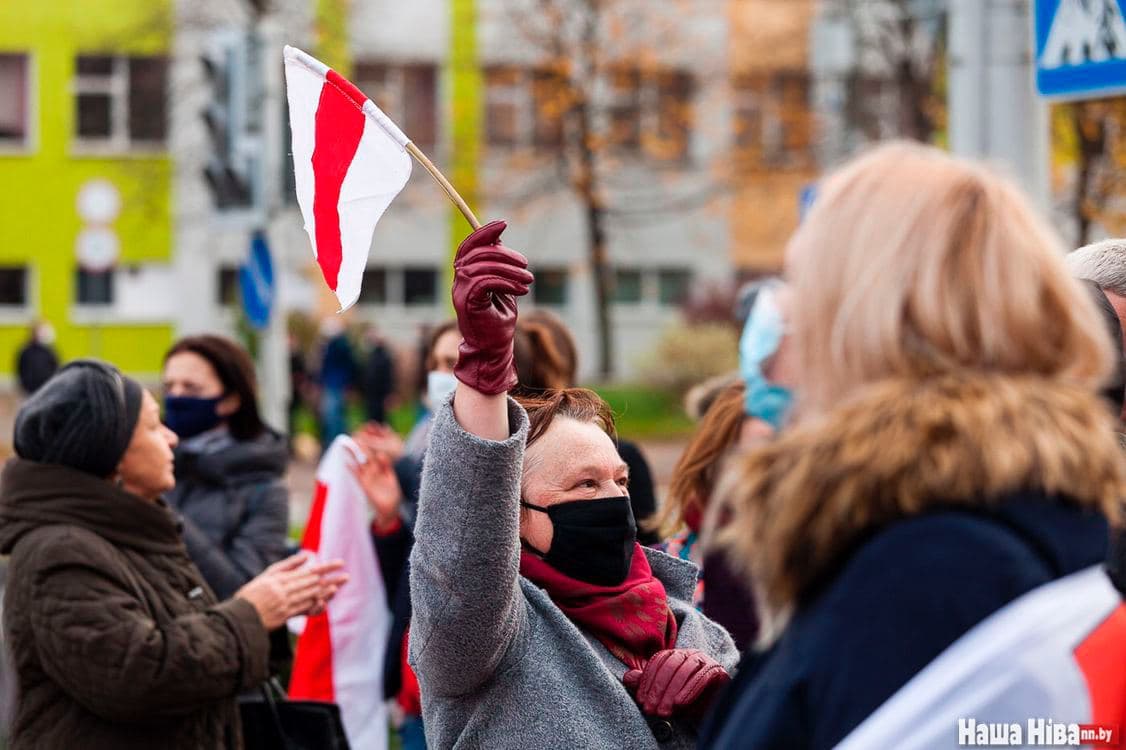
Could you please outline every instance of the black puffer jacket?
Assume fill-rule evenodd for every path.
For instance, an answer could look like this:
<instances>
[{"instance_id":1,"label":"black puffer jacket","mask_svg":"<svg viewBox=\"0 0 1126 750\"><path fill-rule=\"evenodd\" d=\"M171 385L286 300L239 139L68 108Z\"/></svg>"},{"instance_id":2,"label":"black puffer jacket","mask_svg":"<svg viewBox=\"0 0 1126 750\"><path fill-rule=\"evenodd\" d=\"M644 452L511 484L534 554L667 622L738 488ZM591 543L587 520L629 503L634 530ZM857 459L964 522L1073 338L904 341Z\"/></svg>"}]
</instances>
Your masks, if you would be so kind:
<instances>
[{"instance_id":1,"label":"black puffer jacket","mask_svg":"<svg viewBox=\"0 0 1126 750\"><path fill-rule=\"evenodd\" d=\"M10 645L19 685L16 713L12 728L12 748L81 748L90 750L242 748L236 695L261 683L267 676L268 636L254 608L242 598L218 603L185 552L173 515L161 504L145 502L106 481L72 469L14 459L6 465L0 485L0 554L11 555L4 609L4 634Z\"/></svg>"},{"instance_id":2,"label":"black puffer jacket","mask_svg":"<svg viewBox=\"0 0 1126 750\"><path fill-rule=\"evenodd\" d=\"M288 527L288 492L283 480L289 458L285 439L273 432L266 432L255 440L237 441L221 428L185 441L177 448L175 461L176 487L165 497L170 506L183 517L183 535L189 554L219 598L230 597L245 583L285 556Z\"/></svg>"}]
</instances>

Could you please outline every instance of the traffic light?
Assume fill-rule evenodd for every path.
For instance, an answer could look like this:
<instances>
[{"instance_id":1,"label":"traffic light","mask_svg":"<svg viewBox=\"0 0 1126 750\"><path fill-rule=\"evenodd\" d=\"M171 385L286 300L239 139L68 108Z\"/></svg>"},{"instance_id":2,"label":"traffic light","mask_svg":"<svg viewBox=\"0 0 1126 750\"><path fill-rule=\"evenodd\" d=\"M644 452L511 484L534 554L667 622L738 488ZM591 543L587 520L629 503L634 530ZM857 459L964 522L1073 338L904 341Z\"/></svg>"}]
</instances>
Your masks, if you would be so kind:
<instances>
[{"instance_id":1,"label":"traffic light","mask_svg":"<svg viewBox=\"0 0 1126 750\"><path fill-rule=\"evenodd\" d=\"M210 153L203 173L215 206L220 211L252 209L257 204L260 192L261 137L257 114L259 102L253 40L244 33L234 30L221 30L214 33L201 57L201 62L211 89L211 99L202 114L210 142Z\"/></svg>"}]
</instances>

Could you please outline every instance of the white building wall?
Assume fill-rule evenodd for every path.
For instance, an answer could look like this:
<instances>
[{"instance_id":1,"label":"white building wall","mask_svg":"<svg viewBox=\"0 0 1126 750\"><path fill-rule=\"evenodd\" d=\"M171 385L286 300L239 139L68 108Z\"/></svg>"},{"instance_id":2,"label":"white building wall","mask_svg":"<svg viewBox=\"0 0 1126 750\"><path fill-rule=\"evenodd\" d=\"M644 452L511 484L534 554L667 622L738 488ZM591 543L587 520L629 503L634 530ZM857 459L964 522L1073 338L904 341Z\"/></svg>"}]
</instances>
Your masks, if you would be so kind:
<instances>
[{"instance_id":1,"label":"white building wall","mask_svg":"<svg viewBox=\"0 0 1126 750\"><path fill-rule=\"evenodd\" d=\"M612 265L645 270L645 299L641 304L614 306L616 371L622 379L635 375L637 359L652 349L662 329L677 318L677 309L657 304L657 268L688 268L698 281L730 276L729 231L722 193L714 187L713 163L728 147L726 2L692 0L698 7L691 23L665 25L659 48L648 47L665 64L690 68L698 79L694 101L696 125L687 169L624 168L613 177L628 188L629 196L615 195L615 203L657 208L612 221L609 250ZM290 201L269 214L217 215L202 176L210 146L201 115L211 95L199 58L210 35L226 26L246 24L246 3L239 0L177 0L178 20L171 77L173 93L171 148L176 156L176 254L173 270L178 288L192 290L192 300L176 311L178 332L233 331L234 314L218 304L219 268L235 267L245 259L252 228L265 225L280 275L279 290L282 308L314 310L322 281L304 273L313 259L298 211ZM557 310L575 330L583 357L580 364L582 377L592 376L597 366L593 282L586 256L586 224L580 203L561 183L529 200L507 200L500 186L543 176L537 167L512 166L514 159L486 148L481 181L480 219L506 218L510 225L504 241L527 254L533 267L565 267L571 271L567 306ZM469 233L463 221L452 230L449 203L424 170L416 164L410 184L383 218L375 234L368 268L388 269L387 303L358 305L353 317L376 323L384 334L401 344L413 344L421 328L451 316L445 279L440 277L435 303L408 307L402 301L402 268L418 266L444 271L449 261L453 233ZM354 59L402 63L434 63L438 68L439 141L431 155L439 164L448 163L445 68L450 36L447 0L354 0L351 7L350 40ZM520 44L501 5L512 0L479 0L479 51L481 65L535 62L534 48ZM270 4L276 9L264 28L277 45L277 65L280 71L280 44L308 45L312 34L312 1L286 0ZM679 196L694 206L705 192L721 196L698 208L663 210ZM683 4L671 4L680 16Z\"/></svg>"},{"instance_id":2,"label":"white building wall","mask_svg":"<svg viewBox=\"0 0 1126 750\"><path fill-rule=\"evenodd\" d=\"M669 20L659 25L662 39L641 43L665 65L690 68L698 80L694 102L696 120L689 168L675 171L638 167L615 175L615 181L628 186L629 196L619 193L611 202L636 207L651 205L656 209L610 224L609 254L611 265L645 270L645 301L636 305L615 305L613 313L617 377L628 378L636 374L637 359L652 349L663 328L677 318L677 310L657 304L656 268L689 268L697 281L730 276L729 233L722 197L697 210L661 210L681 194L690 202L715 180L710 161L726 149L729 129L715 124L727 122L727 20L725 2L694 0L696 13L690 17L678 3L671 6L678 18L693 17L691 24ZM593 277L587 258L586 223L582 205L564 183L547 180L547 187L514 201L511 196L530 183L541 180L553 164L533 164L522 155L485 147L480 183L482 202L478 209L482 222L503 217L510 223L504 242L528 255L532 267L566 268L569 272L568 304L557 310L577 334L581 353L580 376L593 377L598 364ZM391 0L356 0L353 6L352 42L354 58L400 62L431 62L443 66L448 56L447 0L416 0L407 8ZM405 195L392 206L376 233L370 265L393 268L409 263L447 264L451 247L448 206L441 192L418 167ZM514 0L479 0L479 60L482 65L533 65L539 58L538 50L515 29L508 11ZM449 315L447 291L441 288L438 302L430 308L407 308L401 305L361 306L360 312L393 338L411 338L422 323L439 321ZM448 135L439 127L438 161L447 161ZM652 2L637 7L652 14ZM455 229L460 234L470 231L464 224Z\"/></svg>"}]
</instances>

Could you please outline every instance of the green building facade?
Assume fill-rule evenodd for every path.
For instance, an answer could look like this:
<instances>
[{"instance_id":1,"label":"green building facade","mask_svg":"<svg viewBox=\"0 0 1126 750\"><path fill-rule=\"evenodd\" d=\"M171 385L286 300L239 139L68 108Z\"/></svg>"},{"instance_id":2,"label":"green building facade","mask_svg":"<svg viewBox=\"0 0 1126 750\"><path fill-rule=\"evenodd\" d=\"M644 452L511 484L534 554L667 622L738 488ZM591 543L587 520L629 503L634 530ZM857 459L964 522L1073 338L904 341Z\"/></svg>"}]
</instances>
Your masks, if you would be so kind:
<instances>
[{"instance_id":1,"label":"green building facade","mask_svg":"<svg viewBox=\"0 0 1126 750\"><path fill-rule=\"evenodd\" d=\"M154 377L175 330L170 315L145 313L136 297L145 287L145 268L167 268L173 252L172 163L168 151L169 126L168 57L172 33L172 10L170 0L55 0L45 3L0 3L0 191L0 379L12 375L15 358L32 322L40 318L54 325L60 358L100 356L139 376ZM80 248L90 264L79 266Z\"/></svg>"}]
</instances>

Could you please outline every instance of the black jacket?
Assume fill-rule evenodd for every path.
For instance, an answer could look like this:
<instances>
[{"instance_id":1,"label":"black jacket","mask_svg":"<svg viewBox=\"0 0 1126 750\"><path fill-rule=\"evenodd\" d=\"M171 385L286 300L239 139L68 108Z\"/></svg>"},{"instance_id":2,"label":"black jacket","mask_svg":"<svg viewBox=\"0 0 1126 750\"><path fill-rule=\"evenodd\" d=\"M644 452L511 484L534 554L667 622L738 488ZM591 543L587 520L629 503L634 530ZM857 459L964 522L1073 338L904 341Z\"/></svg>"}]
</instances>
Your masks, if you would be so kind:
<instances>
[{"instance_id":1,"label":"black jacket","mask_svg":"<svg viewBox=\"0 0 1126 750\"><path fill-rule=\"evenodd\" d=\"M970 629L1007 604L1037 587L1103 561L1107 547L1106 520L1036 492L1013 495L995 512L955 510L933 513L896 523L860 547L822 591L796 614L781 639L765 654L746 653L729 690L721 700L702 737L701 748L832 748L936 657Z\"/></svg>"},{"instance_id":2,"label":"black jacket","mask_svg":"<svg viewBox=\"0 0 1126 750\"><path fill-rule=\"evenodd\" d=\"M18 356L17 369L20 386L23 391L29 395L35 392L53 376L59 367L58 359L54 351L49 347L37 341L30 341L21 350Z\"/></svg>"},{"instance_id":3,"label":"black jacket","mask_svg":"<svg viewBox=\"0 0 1126 750\"><path fill-rule=\"evenodd\" d=\"M643 522L653 517L657 510L657 506L651 471L647 461L637 445L620 439L618 445L619 454L629 468L629 492L631 503L638 529L638 541L645 546L654 545L661 541L659 535L654 531L647 530Z\"/></svg>"},{"instance_id":4,"label":"black jacket","mask_svg":"<svg viewBox=\"0 0 1126 750\"><path fill-rule=\"evenodd\" d=\"M176 487L166 497L171 507L182 515L184 540L192 559L221 599L231 596L245 583L285 556L288 530L288 491L283 481L288 461L285 439L270 431L253 440L237 441L221 429L186 441L176 449Z\"/></svg>"}]
</instances>

